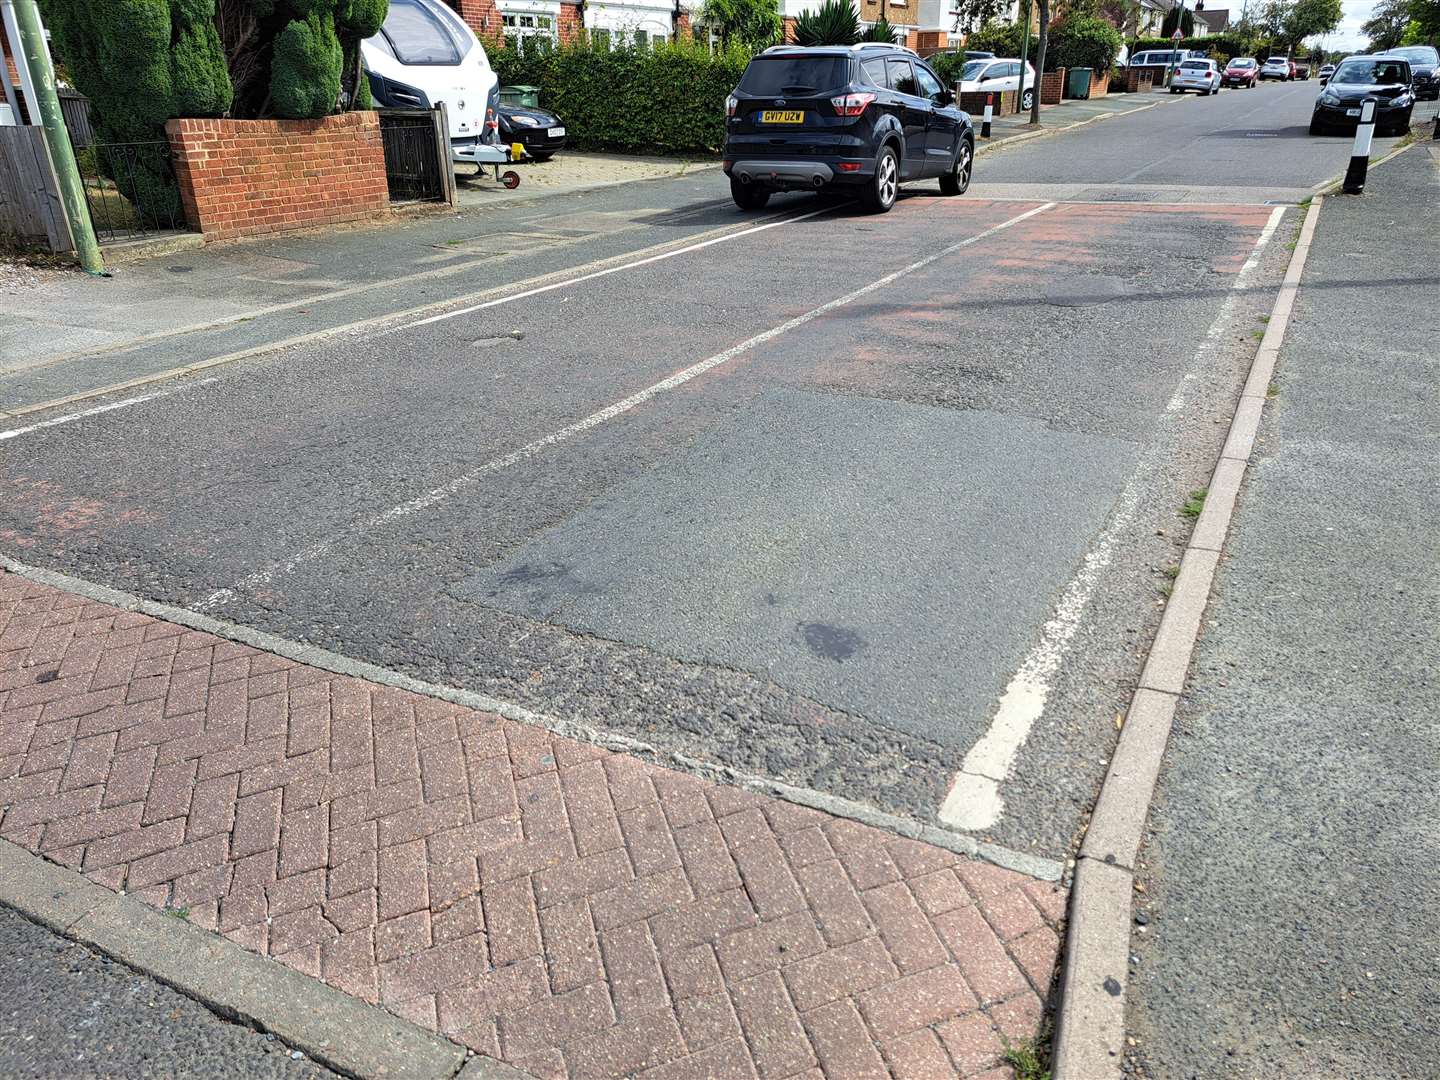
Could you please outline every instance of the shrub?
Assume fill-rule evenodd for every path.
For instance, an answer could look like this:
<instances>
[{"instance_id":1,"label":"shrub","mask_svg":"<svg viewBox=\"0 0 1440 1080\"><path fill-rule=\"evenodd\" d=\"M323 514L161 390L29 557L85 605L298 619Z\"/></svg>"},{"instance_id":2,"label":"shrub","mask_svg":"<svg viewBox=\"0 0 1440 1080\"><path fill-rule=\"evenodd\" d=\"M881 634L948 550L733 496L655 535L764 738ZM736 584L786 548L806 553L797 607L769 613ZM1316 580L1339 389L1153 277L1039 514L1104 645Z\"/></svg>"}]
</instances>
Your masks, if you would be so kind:
<instances>
[{"instance_id":1,"label":"shrub","mask_svg":"<svg viewBox=\"0 0 1440 1080\"><path fill-rule=\"evenodd\" d=\"M164 122L176 116L220 116L231 106L231 94L225 59L214 24L214 0L43 0L42 13L77 88L91 100L92 122L100 143L148 143L164 141ZM145 148L126 158L124 168L114 168L109 154L97 154L96 164L152 224L169 220L179 213L179 194L163 152Z\"/></svg>"},{"instance_id":2,"label":"shrub","mask_svg":"<svg viewBox=\"0 0 1440 1080\"><path fill-rule=\"evenodd\" d=\"M1088 67L1102 73L1110 68L1123 45L1122 35L1107 21L1094 16L1069 14L1052 26L1046 57L1046 68L1052 71L1060 67Z\"/></svg>"},{"instance_id":3,"label":"shrub","mask_svg":"<svg viewBox=\"0 0 1440 1080\"><path fill-rule=\"evenodd\" d=\"M802 46L852 45L860 41L860 25L854 8L848 0L825 0L818 9L801 13L796 19L794 26L795 43Z\"/></svg>"},{"instance_id":4,"label":"shrub","mask_svg":"<svg viewBox=\"0 0 1440 1080\"><path fill-rule=\"evenodd\" d=\"M992 21L986 23L967 37L965 48L974 51L990 51L1001 57L1019 57L1021 48L1021 29L1018 23L1007 23ZM1033 60L1038 48L1038 37L1034 34L1030 34L1027 56Z\"/></svg>"},{"instance_id":5,"label":"shrub","mask_svg":"<svg viewBox=\"0 0 1440 1080\"><path fill-rule=\"evenodd\" d=\"M863 31L860 40L867 42L881 42L891 44L895 44L899 35L897 30L882 14L874 23Z\"/></svg>"},{"instance_id":6,"label":"shrub","mask_svg":"<svg viewBox=\"0 0 1440 1080\"><path fill-rule=\"evenodd\" d=\"M576 150L671 154L710 154L722 147L725 130L725 99L737 84L751 55L739 46L710 52L704 45L693 42L658 43L652 47L608 47L585 41L557 46L542 41L499 49L491 53L491 62L503 85L528 84L541 87L541 106L562 116L568 132L567 142Z\"/></svg>"}]
</instances>

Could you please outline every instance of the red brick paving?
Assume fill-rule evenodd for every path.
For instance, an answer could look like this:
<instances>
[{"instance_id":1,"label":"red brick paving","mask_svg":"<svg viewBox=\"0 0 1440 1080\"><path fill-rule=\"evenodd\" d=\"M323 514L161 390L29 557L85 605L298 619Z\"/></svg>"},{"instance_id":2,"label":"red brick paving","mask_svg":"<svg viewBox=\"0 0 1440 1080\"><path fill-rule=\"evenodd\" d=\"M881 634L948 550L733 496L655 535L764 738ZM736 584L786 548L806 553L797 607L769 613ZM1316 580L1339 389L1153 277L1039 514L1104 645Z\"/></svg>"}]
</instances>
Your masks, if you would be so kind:
<instances>
[{"instance_id":1,"label":"red brick paving","mask_svg":"<svg viewBox=\"0 0 1440 1080\"><path fill-rule=\"evenodd\" d=\"M1035 1035L1055 961L1065 894L1052 885L826 814L660 768L483 713L293 663L230 641L96 603L9 573L0 580L0 836L159 906L187 909L190 920L354 995L540 1076L712 1078L1004 1076L1003 1042Z\"/></svg>"}]
</instances>

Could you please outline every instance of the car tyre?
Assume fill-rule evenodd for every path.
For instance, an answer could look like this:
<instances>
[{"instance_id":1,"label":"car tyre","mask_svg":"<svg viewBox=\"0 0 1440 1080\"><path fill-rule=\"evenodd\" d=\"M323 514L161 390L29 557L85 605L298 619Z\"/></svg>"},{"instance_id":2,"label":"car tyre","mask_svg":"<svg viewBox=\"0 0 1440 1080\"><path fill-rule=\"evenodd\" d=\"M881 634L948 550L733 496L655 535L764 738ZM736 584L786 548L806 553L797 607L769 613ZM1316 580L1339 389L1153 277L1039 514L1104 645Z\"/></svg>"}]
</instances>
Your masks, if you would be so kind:
<instances>
[{"instance_id":1,"label":"car tyre","mask_svg":"<svg viewBox=\"0 0 1440 1080\"><path fill-rule=\"evenodd\" d=\"M899 180L899 167L898 158L893 147L887 144L883 146L877 159L874 174L869 183L861 189L860 199L864 208L873 213L886 213L892 208L898 196Z\"/></svg>"},{"instance_id":2,"label":"car tyre","mask_svg":"<svg viewBox=\"0 0 1440 1080\"><path fill-rule=\"evenodd\" d=\"M543 163L551 160L554 156L554 152L547 152L545 153L537 153L533 155L533 161L536 163Z\"/></svg>"},{"instance_id":3,"label":"car tyre","mask_svg":"<svg viewBox=\"0 0 1440 1080\"><path fill-rule=\"evenodd\" d=\"M973 171L973 145L969 139L962 139L956 153L955 160L950 171L940 177L940 189L944 196L960 196L968 189Z\"/></svg>"},{"instance_id":4,"label":"car tyre","mask_svg":"<svg viewBox=\"0 0 1440 1080\"><path fill-rule=\"evenodd\" d=\"M1322 136L1327 134L1327 128L1317 119L1312 119L1309 125L1308 132L1310 136Z\"/></svg>"},{"instance_id":5,"label":"car tyre","mask_svg":"<svg viewBox=\"0 0 1440 1080\"><path fill-rule=\"evenodd\" d=\"M743 210L757 210L766 206L772 193L767 189L751 184L743 184L732 177L731 182L732 197L737 207Z\"/></svg>"}]
</instances>

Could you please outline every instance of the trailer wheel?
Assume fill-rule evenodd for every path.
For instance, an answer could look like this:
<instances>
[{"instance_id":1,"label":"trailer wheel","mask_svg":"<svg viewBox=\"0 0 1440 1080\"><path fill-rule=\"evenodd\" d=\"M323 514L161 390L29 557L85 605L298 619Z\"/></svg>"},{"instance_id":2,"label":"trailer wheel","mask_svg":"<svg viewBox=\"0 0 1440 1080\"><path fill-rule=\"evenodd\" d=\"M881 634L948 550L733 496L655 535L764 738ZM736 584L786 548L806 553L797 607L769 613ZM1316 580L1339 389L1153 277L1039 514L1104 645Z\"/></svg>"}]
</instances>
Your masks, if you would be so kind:
<instances>
[{"instance_id":1,"label":"trailer wheel","mask_svg":"<svg viewBox=\"0 0 1440 1080\"><path fill-rule=\"evenodd\" d=\"M521 179L519 174L513 170L508 170L502 174L501 180L504 186L508 189L516 189L520 185Z\"/></svg>"}]
</instances>

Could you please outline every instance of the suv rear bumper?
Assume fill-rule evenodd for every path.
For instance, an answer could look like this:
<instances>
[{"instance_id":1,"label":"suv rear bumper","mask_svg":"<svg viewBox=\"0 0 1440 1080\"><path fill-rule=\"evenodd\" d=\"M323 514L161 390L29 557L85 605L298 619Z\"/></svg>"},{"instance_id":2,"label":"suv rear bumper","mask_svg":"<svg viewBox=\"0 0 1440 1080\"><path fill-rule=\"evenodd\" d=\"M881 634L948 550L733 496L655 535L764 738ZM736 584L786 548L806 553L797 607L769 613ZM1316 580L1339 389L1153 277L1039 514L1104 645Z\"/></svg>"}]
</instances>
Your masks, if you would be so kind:
<instances>
[{"instance_id":1,"label":"suv rear bumper","mask_svg":"<svg viewBox=\"0 0 1440 1080\"><path fill-rule=\"evenodd\" d=\"M852 157L807 157L794 158L763 157L726 159L723 164L723 171L734 180L744 184L752 184L772 190L814 190L836 184L843 185L863 182L873 177L875 168L874 160Z\"/></svg>"},{"instance_id":2,"label":"suv rear bumper","mask_svg":"<svg viewBox=\"0 0 1440 1080\"><path fill-rule=\"evenodd\" d=\"M837 171L827 162L812 160L777 160L746 159L731 162L726 171L735 179L743 183L760 183L768 187L818 188L834 181Z\"/></svg>"}]
</instances>

